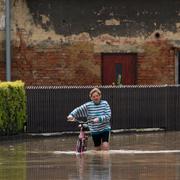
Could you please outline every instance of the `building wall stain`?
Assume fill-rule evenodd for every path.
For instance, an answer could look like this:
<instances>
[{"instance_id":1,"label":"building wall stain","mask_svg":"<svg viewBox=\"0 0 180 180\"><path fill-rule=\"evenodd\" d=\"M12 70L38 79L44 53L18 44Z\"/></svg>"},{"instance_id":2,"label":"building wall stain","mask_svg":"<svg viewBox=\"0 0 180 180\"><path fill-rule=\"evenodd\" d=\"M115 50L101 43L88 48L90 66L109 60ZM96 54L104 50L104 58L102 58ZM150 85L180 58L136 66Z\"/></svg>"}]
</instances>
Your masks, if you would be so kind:
<instances>
[{"instance_id":1,"label":"building wall stain","mask_svg":"<svg viewBox=\"0 0 180 180\"><path fill-rule=\"evenodd\" d=\"M137 84L175 84L175 50L180 50L180 14L180 2L173 0L171 1L165 0L146 2L140 0L133 2L131 0L123 1L114 0L110 1L80 0L76 1L72 0L67 1L49 0L40 1L32 0L12 0L12 21L11 25L12 29L12 80L21 79L25 81L27 85L100 85L102 82L101 62L101 53L137 53ZM5 81L4 55L4 29L0 34L1 45L0 58L0 79ZM4 0L0 0L0 9L4 6Z\"/></svg>"},{"instance_id":2,"label":"building wall stain","mask_svg":"<svg viewBox=\"0 0 180 180\"><path fill-rule=\"evenodd\" d=\"M1 0L0 3L0 30L4 30L5 26L5 0Z\"/></svg>"}]
</instances>

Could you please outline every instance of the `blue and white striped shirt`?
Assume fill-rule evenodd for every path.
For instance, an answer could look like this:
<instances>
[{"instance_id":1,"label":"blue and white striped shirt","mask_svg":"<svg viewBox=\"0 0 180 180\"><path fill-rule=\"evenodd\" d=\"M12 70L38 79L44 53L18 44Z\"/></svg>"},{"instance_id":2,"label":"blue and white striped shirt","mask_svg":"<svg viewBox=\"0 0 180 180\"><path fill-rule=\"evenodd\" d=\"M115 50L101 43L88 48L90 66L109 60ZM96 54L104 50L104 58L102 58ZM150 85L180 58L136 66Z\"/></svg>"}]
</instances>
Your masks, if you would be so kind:
<instances>
[{"instance_id":1,"label":"blue and white striped shirt","mask_svg":"<svg viewBox=\"0 0 180 180\"><path fill-rule=\"evenodd\" d=\"M71 115L76 118L78 119L80 117L85 117L88 119L86 120L91 120L95 118L98 118L99 120L100 121L96 123L90 122L89 121L88 126L92 134L96 134L101 132L104 131L110 131L111 127L110 125L111 111L110 107L107 101L103 100L101 100L99 104L96 104L92 101L86 103L74 109L70 114Z\"/></svg>"}]
</instances>

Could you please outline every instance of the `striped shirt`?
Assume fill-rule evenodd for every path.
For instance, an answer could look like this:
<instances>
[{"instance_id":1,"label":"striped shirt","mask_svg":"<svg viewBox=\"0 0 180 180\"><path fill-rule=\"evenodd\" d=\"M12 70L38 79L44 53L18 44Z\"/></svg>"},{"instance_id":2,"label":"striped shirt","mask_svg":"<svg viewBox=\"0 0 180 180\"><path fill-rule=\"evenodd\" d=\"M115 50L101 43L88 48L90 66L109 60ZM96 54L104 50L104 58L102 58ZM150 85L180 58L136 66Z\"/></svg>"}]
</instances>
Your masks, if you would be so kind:
<instances>
[{"instance_id":1,"label":"striped shirt","mask_svg":"<svg viewBox=\"0 0 180 180\"><path fill-rule=\"evenodd\" d=\"M97 134L104 131L110 131L111 127L110 125L111 111L110 107L107 101L103 100L101 100L99 104L96 104L92 101L86 103L74 109L70 114L71 115L76 118L85 117L88 119L86 120L91 120L95 118L98 118L99 120L99 122L95 123L94 122L90 122L89 121L88 126L92 134Z\"/></svg>"}]
</instances>

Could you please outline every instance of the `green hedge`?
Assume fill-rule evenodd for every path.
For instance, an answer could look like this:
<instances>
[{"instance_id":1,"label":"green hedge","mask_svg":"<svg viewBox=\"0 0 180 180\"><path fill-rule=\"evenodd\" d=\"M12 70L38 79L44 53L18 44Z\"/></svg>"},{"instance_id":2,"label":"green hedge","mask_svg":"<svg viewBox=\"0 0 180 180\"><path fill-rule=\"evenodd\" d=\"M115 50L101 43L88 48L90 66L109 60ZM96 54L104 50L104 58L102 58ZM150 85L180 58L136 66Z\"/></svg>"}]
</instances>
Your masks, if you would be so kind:
<instances>
[{"instance_id":1,"label":"green hedge","mask_svg":"<svg viewBox=\"0 0 180 180\"><path fill-rule=\"evenodd\" d=\"M0 82L0 135L10 135L17 134L24 131L24 124L26 120L26 99L24 83L21 81L16 81L14 82Z\"/></svg>"}]
</instances>

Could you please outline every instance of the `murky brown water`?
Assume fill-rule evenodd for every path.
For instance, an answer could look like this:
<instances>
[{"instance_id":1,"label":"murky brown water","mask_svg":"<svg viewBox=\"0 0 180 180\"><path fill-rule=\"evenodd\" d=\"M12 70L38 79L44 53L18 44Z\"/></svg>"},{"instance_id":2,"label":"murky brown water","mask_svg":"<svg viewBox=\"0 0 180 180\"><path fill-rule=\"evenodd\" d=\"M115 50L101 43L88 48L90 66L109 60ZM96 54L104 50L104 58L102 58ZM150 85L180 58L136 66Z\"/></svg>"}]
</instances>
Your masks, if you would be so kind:
<instances>
[{"instance_id":1,"label":"murky brown water","mask_svg":"<svg viewBox=\"0 0 180 180\"><path fill-rule=\"evenodd\" d=\"M109 153L96 153L92 150L93 148L91 138L89 138L89 151L81 156L74 153L74 149L76 141L76 136L41 138L32 138L27 140L0 141L0 179L3 180L102 180L170 180L180 180L180 132L159 132L157 133L136 133L111 135L111 149Z\"/></svg>"}]
</instances>

